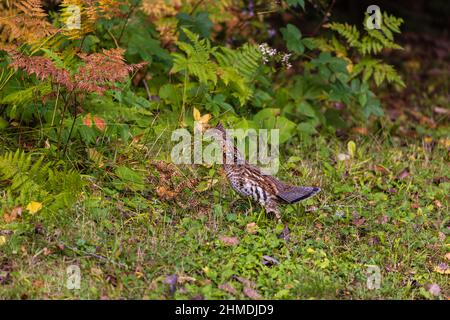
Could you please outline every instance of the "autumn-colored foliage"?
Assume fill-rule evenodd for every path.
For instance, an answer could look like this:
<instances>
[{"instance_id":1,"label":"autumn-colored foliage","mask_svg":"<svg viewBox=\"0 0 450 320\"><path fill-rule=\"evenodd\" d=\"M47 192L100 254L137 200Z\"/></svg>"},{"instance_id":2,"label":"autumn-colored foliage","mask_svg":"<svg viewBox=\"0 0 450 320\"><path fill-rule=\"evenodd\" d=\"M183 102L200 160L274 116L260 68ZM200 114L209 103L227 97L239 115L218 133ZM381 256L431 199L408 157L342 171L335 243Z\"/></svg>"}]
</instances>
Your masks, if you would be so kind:
<instances>
[{"instance_id":1,"label":"autumn-colored foliage","mask_svg":"<svg viewBox=\"0 0 450 320\"><path fill-rule=\"evenodd\" d=\"M55 33L57 30L47 19L47 14L42 7L42 0L22 0L14 3L14 10L10 12L6 11L0 15L0 26L5 26L1 33L1 38L9 42L26 43L34 43L42 39Z\"/></svg>"},{"instance_id":2,"label":"autumn-colored foliage","mask_svg":"<svg viewBox=\"0 0 450 320\"><path fill-rule=\"evenodd\" d=\"M105 50L101 53L86 54L82 53L79 55L83 64L72 78L69 71L65 69L57 68L50 58L39 56L33 56L29 57L14 50L8 50L12 60L10 66L24 71L29 74L35 74L38 79L43 80L50 79L54 83L65 87L70 91L76 89L87 92L91 92L102 93L109 88L112 83L124 81L130 73L142 68L146 63L142 63L131 65L126 64L123 58L124 49L112 49Z\"/></svg>"}]
</instances>

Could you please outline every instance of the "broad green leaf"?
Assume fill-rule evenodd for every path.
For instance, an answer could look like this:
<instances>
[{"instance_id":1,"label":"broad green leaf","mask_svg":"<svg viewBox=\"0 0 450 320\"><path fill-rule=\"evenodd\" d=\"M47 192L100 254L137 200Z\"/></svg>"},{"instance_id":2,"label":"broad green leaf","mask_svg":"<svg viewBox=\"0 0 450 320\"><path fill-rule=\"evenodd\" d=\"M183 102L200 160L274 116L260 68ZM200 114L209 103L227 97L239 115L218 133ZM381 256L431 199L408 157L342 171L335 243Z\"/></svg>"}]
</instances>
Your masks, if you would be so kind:
<instances>
[{"instance_id":1,"label":"broad green leaf","mask_svg":"<svg viewBox=\"0 0 450 320\"><path fill-rule=\"evenodd\" d=\"M143 176L139 173L129 168L124 166L119 166L115 171L116 174L123 184L126 187L133 190L143 190L144 188L144 180Z\"/></svg>"},{"instance_id":2,"label":"broad green leaf","mask_svg":"<svg viewBox=\"0 0 450 320\"><path fill-rule=\"evenodd\" d=\"M304 46L301 40L302 35L301 34L300 30L292 24L288 24L286 28L282 28L281 31L283 38L286 42L287 46L288 49L296 53L301 54L304 52Z\"/></svg>"}]
</instances>

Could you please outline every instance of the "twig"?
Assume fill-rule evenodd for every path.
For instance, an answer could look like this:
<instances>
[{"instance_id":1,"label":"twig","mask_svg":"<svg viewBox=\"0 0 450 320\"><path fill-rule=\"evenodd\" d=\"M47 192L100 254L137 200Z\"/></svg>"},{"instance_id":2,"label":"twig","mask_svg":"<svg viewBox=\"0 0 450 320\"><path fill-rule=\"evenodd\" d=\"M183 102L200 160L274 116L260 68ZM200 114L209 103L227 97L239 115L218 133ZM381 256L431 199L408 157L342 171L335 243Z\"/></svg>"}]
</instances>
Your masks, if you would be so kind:
<instances>
[{"instance_id":1,"label":"twig","mask_svg":"<svg viewBox=\"0 0 450 320\"><path fill-rule=\"evenodd\" d=\"M78 254L81 253L87 256L88 256L113 264L123 268L128 269L128 267L126 264L118 262L115 261L107 258L107 257L97 254L84 251L74 247L69 246L64 243L61 243L61 245L65 248L67 248L72 251Z\"/></svg>"},{"instance_id":2,"label":"twig","mask_svg":"<svg viewBox=\"0 0 450 320\"><path fill-rule=\"evenodd\" d=\"M189 14L190 15L192 15L197 9L204 1L205 0L199 0L193 7Z\"/></svg>"},{"instance_id":3,"label":"twig","mask_svg":"<svg viewBox=\"0 0 450 320\"><path fill-rule=\"evenodd\" d=\"M116 46L116 48L119 48L119 45L116 39L109 29L107 29L108 36L109 34L110 36L113 40Z\"/></svg>"},{"instance_id":4,"label":"twig","mask_svg":"<svg viewBox=\"0 0 450 320\"><path fill-rule=\"evenodd\" d=\"M332 0L332 1L330 5L326 11L324 16L321 22L314 30L311 35L311 36L315 36L318 32L327 19L331 11L334 6L335 2L335 0Z\"/></svg>"},{"instance_id":5,"label":"twig","mask_svg":"<svg viewBox=\"0 0 450 320\"><path fill-rule=\"evenodd\" d=\"M148 84L147 84L145 79L143 77L142 81L144 85L147 95L149 101L153 100L152 99L151 93L149 89Z\"/></svg>"},{"instance_id":6,"label":"twig","mask_svg":"<svg viewBox=\"0 0 450 320\"><path fill-rule=\"evenodd\" d=\"M71 127L66 143L64 147L63 153L63 157L65 156L67 149L69 143L72 135L73 131L78 115L78 113L76 111L76 103L75 104L75 108L74 119L72 123ZM74 101L76 102L76 100Z\"/></svg>"},{"instance_id":7,"label":"twig","mask_svg":"<svg viewBox=\"0 0 450 320\"><path fill-rule=\"evenodd\" d=\"M123 26L120 34L118 40L119 45L121 40L126 27L128 24L130 18L136 7L136 5L132 5L128 14L127 15L126 20Z\"/></svg>"},{"instance_id":8,"label":"twig","mask_svg":"<svg viewBox=\"0 0 450 320\"><path fill-rule=\"evenodd\" d=\"M60 128L58 135L57 150L59 151L61 143L61 138L63 127L65 115L70 101L70 97L74 91L73 89L67 96L67 101L66 99L65 104L63 109L63 113L61 119Z\"/></svg>"}]
</instances>

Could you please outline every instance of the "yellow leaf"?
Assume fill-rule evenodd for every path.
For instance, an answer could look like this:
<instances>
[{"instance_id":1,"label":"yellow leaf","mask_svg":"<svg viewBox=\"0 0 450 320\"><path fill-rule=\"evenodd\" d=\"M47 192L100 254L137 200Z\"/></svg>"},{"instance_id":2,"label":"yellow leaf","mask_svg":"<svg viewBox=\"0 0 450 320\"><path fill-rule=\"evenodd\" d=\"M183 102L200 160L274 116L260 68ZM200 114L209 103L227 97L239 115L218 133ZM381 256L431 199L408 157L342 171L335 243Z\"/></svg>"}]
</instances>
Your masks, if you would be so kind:
<instances>
[{"instance_id":1,"label":"yellow leaf","mask_svg":"<svg viewBox=\"0 0 450 320\"><path fill-rule=\"evenodd\" d=\"M42 203L34 201L32 201L27 205L26 209L32 214L34 214L41 210L43 206Z\"/></svg>"},{"instance_id":2,"label":"yellow leaf","mask_svg":"<svg viewBox=\"0 0 450 320\"><path fill-rule=\"evenodd\" d=\"M6 244L6 237L4 236L0 236L0 246L4 246L2 245Z\"/></svg>"},{"instance_id":3,"label":"yellow leaf","mask_svg":"<svg viewBox=\"0 0 450 320\"><path fill-rule=\"evenodd\" d=\"M309 253L313 253L316 251L312 248L308 248L306 251Z\"/></svg>"},{"instance_id":4,"label":"yellow leaf","mask_svg":"<svg viewBox=\"0 0 450 320\"><path fill-rule=\"evenodd\" d=\"M346 68L348 72L348 73L352 73L353 69L353 65L354 64L350 63L348 64L347 64Z\"/></svg>"},{"instance_id":5,"label":"yellow leaf","mask_svg":"<svg viewBox=\"0 0 450 320\"><path fill-rule=\"evenodd\" d=\"M194 121L197 123L195 124L197 129L203 132L203 131L207 128L209 120L213 117L209 114L206 114L202 116L200 112L197 108L193 107L193 113Z\"/></svg>"},{"instance_id":6,"label":"yellow leaf","mask_svg":"<svg viewBox=\"0 0 450 320\"><path fill-rule=\"evenodd\" d=\"M450 269L445 263L441 263L443 264L440 264L434 267L434 271L441 274L450 274Z\"/></svg>"},{"instance_id":7,"label":"yellow leaf","mask_svg":"<svg viewBox=\"0 0 450 320\"><path fill-rule=\"evenodd\" d=\"M201 114L199 110L197 108L193 107L193 116L195 121L197 121L201 118Z\"/></svg>"}]
</instances>

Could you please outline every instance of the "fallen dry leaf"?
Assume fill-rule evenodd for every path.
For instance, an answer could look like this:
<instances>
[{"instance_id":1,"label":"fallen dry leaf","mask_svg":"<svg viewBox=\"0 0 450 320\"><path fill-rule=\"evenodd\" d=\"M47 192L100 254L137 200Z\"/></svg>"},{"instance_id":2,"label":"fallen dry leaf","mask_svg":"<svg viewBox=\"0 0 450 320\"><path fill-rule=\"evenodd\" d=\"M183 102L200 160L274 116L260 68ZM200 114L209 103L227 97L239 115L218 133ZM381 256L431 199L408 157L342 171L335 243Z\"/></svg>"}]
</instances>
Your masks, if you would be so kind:
<instances>
[{"instance_id":1,"label":"fallen dry leaf","mask_svg":"<svg viewBox=\"0 0 450 320\"><path fill-rule=\"evenodd\" d=\"M236 276L235 279L242 283L245 287L248 287L253 288L257 285L255 283L248 279L243 277Z\"/></svg>"},{"instance_id":2,"label":"fallen dry leaf","mask_svg":"<svg viewBox=\"0 0 450 320\"><path fill-rule=\"evenodd\" d=\"M184 284L186 282L194 282L197 280L193 277L187 276L179 276L177 282L180 284Z\"/></svg>"},{"instance_id":3,"label":"fallen dry leaf","mask_svg":"<svg viewBox=\"0 0 450 320\"><path fill-rule=\"evenodd\" d=\"M353 224L358 227L362 226L366 222L365 218L361 218L359 219L353 220Z\"/></svg>"},{"instance_id":4,"label":"fallen dry leaf","mask_svg":"<svg viewBox=\"0 0 450 320\"><path fill-rule=\"evenodd\" d=\"M433 203L434 203L436 207L441 208L442 207L442 203L438 200L434 200Z\"/></svg>"},{"instance_id":5,"label":"fallen dry leaf","mask_svg":"<svg viewBox=\"0 0 450 320\"><path fill-rule=\"evenodd\" d=\"M220 236L219 238L222 243L229 246L237 245L239 242L240 241L236 237Z\"/></svg>"},{"instance_id":6,"label":"fallen dry leaf","mask_svg":"<svg viewBox=\"0 0 450 320\"><path fill-rule=\"evenodd\" d=\"M167 188L163 186L158 186L160 187L157 187L156 191L158 195L161 199L171 199L175 197L176 195L176 193L172 191L167 189Z\"/></svg>"},{"instance_id":7,"label":"fallen dry leaf","mask_svg":"<svg viewBox=\"0 0 450 320\"><path fill-rule=\"evenodd\" d=\"M385 224L389 222L389 217L385 215L383 215L379 217L378 222L380 224Z\"/></svg>"},{"instance_id":8,"label":"fallen dry leaf","mask_svg":"<svg viewBox=\"0 0 450 320\"><path fill-rule=\"evenodd\" d=\"M102 276L103 272L101 269L94 267L93 266L90 270L90 271L93 276L97 276L98 277Z\"/></svg>"},{"instance_id":9,"label":"fallen dry leaf","mask_svg":"<svg viewBox=\"0 0 450 320\"><path fill-rule=\"evenodd\" d=\"M37 280L33 281L33 286L36 288L42 288L44 286L44 282L41 280Z\"/></svg>"},{"instance_id":10,"label":"fallen dry leaf","mask_svg":"<svg viewBox=\"0 0 450 320\"><path fill-rule=\"evenodd\" d=\"M398 179L403 180L407 178L410 174L409 168L407 168L403 169L400 173L399 172Z\"/></svg>"},{"instance_id":11,"label":"fallen dry leaf","mask_svg":"<svg viewBox=\"0 0 450 320\"><path fill-rule=\"evenodd\" d=\"M14 221L19 217L22 215L22 211L23 211L22 207L18 206L20 207L17 207L13 208L9 214L7 213L4 214L4 219L6 223L10 223Z\"/></svg>"},{"instance_id":12,"label":"fallen dry leaf","mask_svg":"<svg viewBox=\"0 0 450 320\"><path fill-rule=\"evenodd\" d=\"M373 169L374 171L379 172L385 174L389 174L390 172L387 168L381 165L377 165L379 164L375 165L374 164Z\"/></svg>"},{"instance_id":13,"label":"fallen dry leaf","mask_svg":"<svg viewBox=\"0 0 450 320\"><path fill-rule=\"evenodd\" d=\"M433 110L435 113L440 114L446 114L450 113L450 109L446 108L438 107L434 107Z\"/></svg>"},{"instance_id":14,"label":"fallen dry leaf","mask_svg":"<svg viewBox=\"0 0 450 320\"><path fill-rule=\"evenodd\" d=\"M253 222L246 224L246 229L247 233L252 234L256 234L259 229L258 225L254 222Z\"/></svg>"},{"instance_id":15,"label":"fallen dry leaf","mask_svg":"<svg viewBox=\"0 0 450 320\"><path fill-rule=\"evenodd\" d=\"M440 263L439 265L435 266L434 271L439 273L442 274L450 274L450 270L449 266L445 263Z\"/></svg>"},{"instance_id":16,"label":"fallen dry leaf","mask_svg":"<svg viewBox=\"0 0 450 320\"><path fill-rule=\"evenodd\" d=\"M248 287L244 287L243 292L248 298L256 300L261 300L262 298L258 292L254 289Z\"/></svg>"},{"instance_id":17,"label":"fallen dry leaf","mask_svg":"<svg viewBox=\"0 0 450 320\"><path fill-rule=\"evenodd\" d=\"M351 129L351 132L361 135L365 135L364 136L368 135L368 129L365 127L355 127Z\"/></svg>"},{"instance_id":18,"label":"fallen dry leaf","mask_svg":"<svg viewBox=\"0 0 450 320\"><path fill-rule=\"evenodd\" d=\"M235 295L237 294L237 290L230 284L228 283L224 283L219 285L219 289L223 290L224 291L233 295Z\"/></svg>"}]
</instances>

